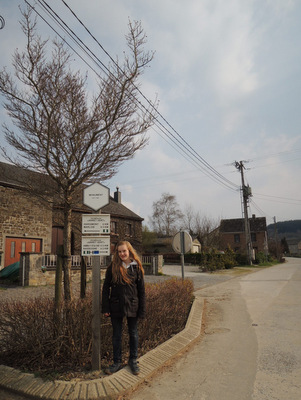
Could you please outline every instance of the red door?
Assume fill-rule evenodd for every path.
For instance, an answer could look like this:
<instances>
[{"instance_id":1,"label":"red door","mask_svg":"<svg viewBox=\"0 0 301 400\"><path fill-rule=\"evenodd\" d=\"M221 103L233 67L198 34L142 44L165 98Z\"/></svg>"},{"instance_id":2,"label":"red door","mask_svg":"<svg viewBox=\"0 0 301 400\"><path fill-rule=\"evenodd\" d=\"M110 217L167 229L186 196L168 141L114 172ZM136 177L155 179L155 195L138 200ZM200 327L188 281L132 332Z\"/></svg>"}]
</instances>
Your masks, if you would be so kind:
<instances>
[{"instance_id":1,"label":"red door","mask_svg":"<svg viewBox=\"0 0 301 400\"><path fill-rule=\"evenodd\" d=\"M19 261L20 257L20 252L41 252L42 239L26 238L16 238L10 237L6 238L5 251L5 260L4 267Z\"/></svg>"}]
</instances>

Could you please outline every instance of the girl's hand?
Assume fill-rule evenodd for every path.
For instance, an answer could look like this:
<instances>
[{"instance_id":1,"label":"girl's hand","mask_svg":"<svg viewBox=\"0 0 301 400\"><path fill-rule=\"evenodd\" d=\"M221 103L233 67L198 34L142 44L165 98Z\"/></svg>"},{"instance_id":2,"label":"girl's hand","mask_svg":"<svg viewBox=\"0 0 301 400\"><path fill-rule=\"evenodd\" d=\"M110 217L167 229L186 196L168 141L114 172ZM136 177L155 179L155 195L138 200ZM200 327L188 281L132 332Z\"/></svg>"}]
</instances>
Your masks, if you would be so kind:
<instances>
[{"instance_id":1,"label":"girl's hand","mask_svg":"<svg viewBox=\"0 0 301 400\"><path fill-rule=\"evenodd\" d=\"M110 313L104 313L105 318L106 317L109 317L110 315Z\"/></svg>"}]
</instances>

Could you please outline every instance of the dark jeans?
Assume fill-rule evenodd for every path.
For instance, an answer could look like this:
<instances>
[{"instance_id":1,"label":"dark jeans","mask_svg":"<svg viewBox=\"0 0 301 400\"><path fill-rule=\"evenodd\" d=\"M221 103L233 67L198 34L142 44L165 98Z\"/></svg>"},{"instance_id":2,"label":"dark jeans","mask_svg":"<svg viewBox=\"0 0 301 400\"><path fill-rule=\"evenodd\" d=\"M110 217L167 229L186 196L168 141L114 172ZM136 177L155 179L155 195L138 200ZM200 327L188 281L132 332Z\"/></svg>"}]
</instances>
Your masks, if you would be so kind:
<instances>
[{"instance_id":1,"label":"dark jeans","mask_svg":"<svg viewBox=\"0 0 301 400\"><path fill-rule=\"evenodd\" d=\"M122 359L122 332L123 318L111 318L113 330L113 335L112 339L113 343L113 359L114 363L121 363ZM127 317L127 321L129 337L129 346L130 352L129 359L137 359L138 355L138 318Z\"/></svg>"}]
</instances>

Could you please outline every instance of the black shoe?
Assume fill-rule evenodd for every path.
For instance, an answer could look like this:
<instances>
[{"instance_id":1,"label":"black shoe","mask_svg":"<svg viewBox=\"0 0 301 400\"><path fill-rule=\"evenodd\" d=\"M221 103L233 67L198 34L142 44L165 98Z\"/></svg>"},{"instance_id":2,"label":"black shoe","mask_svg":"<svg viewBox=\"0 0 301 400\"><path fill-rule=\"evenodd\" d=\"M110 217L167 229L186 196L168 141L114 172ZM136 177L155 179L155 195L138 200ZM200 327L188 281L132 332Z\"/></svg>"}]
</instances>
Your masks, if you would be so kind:
<instances>
[{"instance_id":1,"label":"black shoe","mask_svg":"<svg viewBox=\"0 0 301 400\"><path fill-rule=\"evenodd\" d=\"M122 364L120 363L115 363L110 366L109 367L106 371L106 373L110 375L120 370L121 368L122 370Z\"/></svg>"},{"instance_id":2,"label":"black shoe","mask_svg":"<svg viewBox=\"0 0 301 400\"><path fill-rule=\"evenodd\" d=\"M128 365L129 365L131 370L134 375L138 375L140 371L140 369L138 365L138 363L136 359L130 359Z\"/></svg>"}]
</instances>

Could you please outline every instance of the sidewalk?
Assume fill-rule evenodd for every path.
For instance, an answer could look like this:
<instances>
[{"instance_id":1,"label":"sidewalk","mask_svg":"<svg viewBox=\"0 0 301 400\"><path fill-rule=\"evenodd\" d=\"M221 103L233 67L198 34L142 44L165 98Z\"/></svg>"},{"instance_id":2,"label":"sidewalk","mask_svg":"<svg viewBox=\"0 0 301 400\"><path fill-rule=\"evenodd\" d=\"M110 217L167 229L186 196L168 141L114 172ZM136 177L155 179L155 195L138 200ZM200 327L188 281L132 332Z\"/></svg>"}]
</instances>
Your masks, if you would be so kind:
<instances>
[{"instance_id":1,"label":"sidewalk","mask_svg":"<svg viewBox=\"0 0 301 400\"><path fill-rule=\"evenodd\" d=\"M148 379L169 361L178 355L192 344L199 336L201 331L203 308L203 300L199 292L195 292L195 299L193 304L184 330L156 348L144 355L138 360L141 372L138 376L134 376L130 371L129 367L124 368L113 375L91 380L83 381L76 380L70 381L45 381L40 378L36 378L33 374L23 373L10 367L0 365L0 387L21 394L37 399L54 400L79 400L114 399L135 389Z\"/></svg>"}]
</instances>

